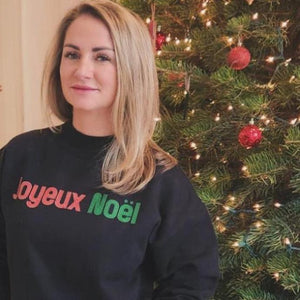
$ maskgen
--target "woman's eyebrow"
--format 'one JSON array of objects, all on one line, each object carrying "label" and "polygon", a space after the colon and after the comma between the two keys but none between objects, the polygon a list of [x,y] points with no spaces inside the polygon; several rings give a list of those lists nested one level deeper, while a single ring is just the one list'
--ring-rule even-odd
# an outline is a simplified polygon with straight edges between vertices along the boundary
[{"label": "woman's eyebrow", "polygon": [[[92,51],[95,52],[103,50],[107,50],[114,51],[114,49],[113,48],[105,47],[96,47],[92,48]],[[65,44],[64,47],[68,47],[72,48],[76,50],[80,50],[80,47],[77,46],[73,44]]]}]

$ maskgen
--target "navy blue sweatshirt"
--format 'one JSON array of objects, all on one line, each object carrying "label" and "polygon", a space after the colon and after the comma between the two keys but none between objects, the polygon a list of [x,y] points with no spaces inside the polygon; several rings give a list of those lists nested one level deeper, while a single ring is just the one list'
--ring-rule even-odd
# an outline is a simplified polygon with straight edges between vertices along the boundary
[{"label": "navy blue sweatshirt", "polygon": [[137,193],[126,195],[119,195],[100,187],[101,162],[112,137],[90,137],[79,132],[69,123],[64,123],[60,133],[55,133],[48,129],[38,130],[19,135],[10,141],[1,151],[0,196],[0,300],[132,300],[184,300],[209,299],[214,293],[218,277],[218,259],[216,239],[209,215],[204,205],[196,195],[190,183],[178,166],[164,172],[158,172],[146,187]]}]

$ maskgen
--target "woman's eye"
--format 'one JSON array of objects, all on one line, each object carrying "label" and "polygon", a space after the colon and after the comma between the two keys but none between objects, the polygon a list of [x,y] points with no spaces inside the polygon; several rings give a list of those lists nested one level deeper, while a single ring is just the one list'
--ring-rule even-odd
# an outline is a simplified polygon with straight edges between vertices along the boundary
[{"label": "woman's eye", "polygon": [[106,55],[98,55],[96,58],[97,61],[110,61],[111,60],[110,57],[109,57]]},{"label": "woman's eye", "polygon": [[66,52],[64,56],[69,59],[73,59],[72,60],[80,58],[79,57],[79,55],[75,52]]}]

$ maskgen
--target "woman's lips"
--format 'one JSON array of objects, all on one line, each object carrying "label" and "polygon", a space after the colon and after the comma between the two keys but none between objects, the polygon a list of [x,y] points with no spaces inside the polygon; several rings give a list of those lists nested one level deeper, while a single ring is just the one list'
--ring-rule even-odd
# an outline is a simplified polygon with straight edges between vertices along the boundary
[{"label": "woman's lips", "polygon": [[72,89],[78,92],[88,92],[99,91],[97,90],[99,89],[88,86],[78,85],[74,85],[70,87],[72,88]]}]

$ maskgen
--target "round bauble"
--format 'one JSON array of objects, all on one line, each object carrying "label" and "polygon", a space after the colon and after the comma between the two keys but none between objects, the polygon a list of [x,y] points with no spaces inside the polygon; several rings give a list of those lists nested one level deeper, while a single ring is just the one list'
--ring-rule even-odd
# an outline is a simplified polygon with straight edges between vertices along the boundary
[{"label": "round bauble", "polygon": [[238,46],[236,47],[231,49],[227,57],[227,62],[228,66],[235,70],[241,70],[247,67],[251,59],[251,55],[249,51],[249,50],[244,47],[240,46]]},{"label": "round bauble", "polygon": [[240,144],[247,149],[251,149],[251,148],[256,146],[261,142],[262,138],[262,133],[260,129],[256,126],[251,124],[246,126],[240,131],[238,138]]}]

